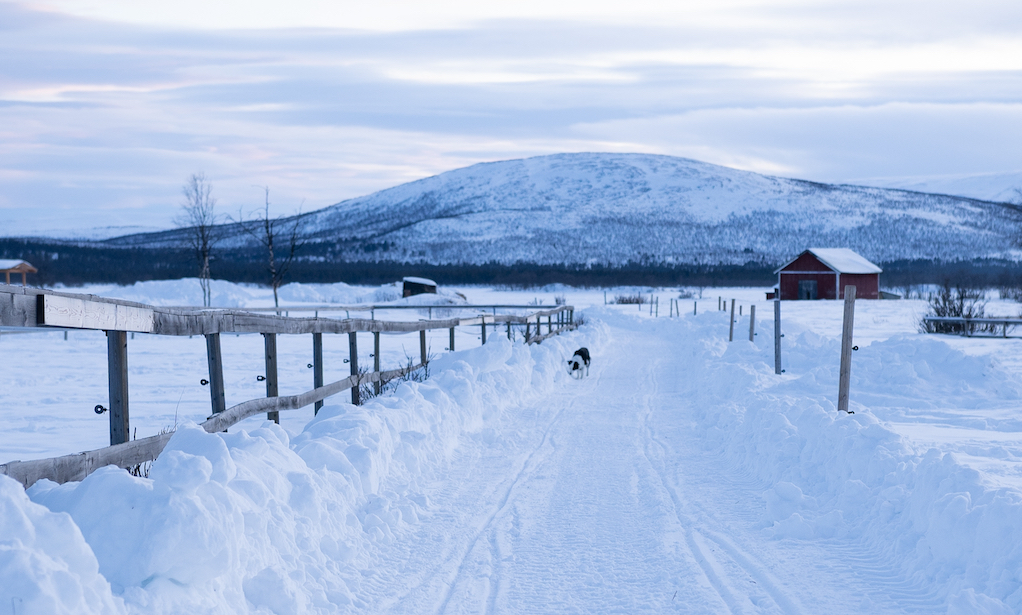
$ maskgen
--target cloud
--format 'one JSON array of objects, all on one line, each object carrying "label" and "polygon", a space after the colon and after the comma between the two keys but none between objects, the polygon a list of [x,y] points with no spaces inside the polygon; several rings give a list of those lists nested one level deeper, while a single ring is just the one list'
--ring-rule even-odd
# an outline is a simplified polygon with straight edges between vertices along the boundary
[{"label": "cloud", "polygon": [[269,186],[276,211],[306,210],[475,162],[567,151],[637,151],[681,155],[762,172],[833,181],[867,177],[1013,171],[1019,166],[1018,106],[1022,89],[1022,47],[1013,31],[1022,13],[1016,2],[986,2],[980,10],[949,2],[728,2],[658,3],[566,3],[340,3],[300,0],[285,5],[252,3],[234,12],[230,3],[154,3],[59,0],[28,6],[0,0],[0,184],[8,233],[51,225],[169,224],[178,206],[180,185],[192,172],[206,171],[223,205],[231,211],[259,202],[258,186]]}]

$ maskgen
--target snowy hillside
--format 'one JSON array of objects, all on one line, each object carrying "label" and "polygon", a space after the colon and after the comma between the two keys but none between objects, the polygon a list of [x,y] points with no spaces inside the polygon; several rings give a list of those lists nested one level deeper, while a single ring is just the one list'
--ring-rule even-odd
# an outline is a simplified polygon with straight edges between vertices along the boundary
[{"label": "snowy hillside", "polygon": [[[676,157],[632,154],[563,154],[475,165],[340,203],[308,215],[307,231],[319,246],[311,251],[329,260],[398,261],[441,263],[620,263],[632,262],[721,264],[778,263],[810,245],[851,247],[877,262],[905,259],[963,259],[1004,255],[1010,251],[1016,212],[1003,205],[969,199],[896,190],[831,185],[765,176]],[[166,245],[180,240],[178,234],[168,233],[125,237],[114,241],[121,245]],[[242,234],[234,242],[248,241]]]},{"label": "snowy hillside", "polygon": [[858,182],[866,185],[959,196],[997,202],[1019,203],[1022,197],[1019,192],[1022,188],[1022,171],[1015,172],[954,175],[901,177],[895,178],[879,178]]}]

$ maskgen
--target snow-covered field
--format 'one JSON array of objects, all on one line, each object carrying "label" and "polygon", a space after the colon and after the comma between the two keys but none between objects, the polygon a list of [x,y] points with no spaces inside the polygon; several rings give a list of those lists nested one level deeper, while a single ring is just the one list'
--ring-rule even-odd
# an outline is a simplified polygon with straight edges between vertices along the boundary
[{"label": "snow-covered field", "polygon": [[[9,602],[13,613],[656,612],[715,613],[1017,613],[1022,605],[1022,339],[932,337],[916,332],[924,301],[857,302],[850,417],[835,412],[841,304],[826,301],[783,304],[784,375],[773,374],[772,310],[761,289],[707,289],[693,316],[693,299],[681,299],[683,317],[667,318],[668,302],[678,290],[659,290],[659,318],[650,317],[649,306],[603,305],[604,291],[551,288],[533,291],[459,289],[471,303],[552,303],[560,296],[584,311],[589,325],[530,348],[495,334],[481,347],[476,331],[459,331],[456,354],[445,353],[446,331],[429,341],[438,356],[425,383],[408,382],[358,408],[338,396],[314,419],[310,409],[287,413],[280,428],[254,418],[225,434],[208,434],[190,425],[208,414],[203,341],[137,335],[129,344],[132,419],[140,437],[177,423],[178,431],[146,480],[108,467],[77,484],[39,483],[28,491],[0,476],[0,613]],[[91,409],[106,400],[105,341],[100,333],[2,335],[4,429],[0,431],[0,462],[61,454],[105,445],[108,420]],[[224,337],[228,405],[262,395],[260,337]],[[282,395],[310,388],[310,339],[280,337]],[[186,282],[84,290],[166,305],[192,303]],[[291,301],[387,301],[386,289],[294,288]],[[589,380],[571,381],[560,362],[583,344],[595,357]],[[416,336],[386,336],[384,366],[396,365],[417,352]],[[267,305],[268,291],[223,284],[219,294],[239,306]],[[347,339],[327,340],[327,380],[346,376]],[[728,316],[717,310],[717,297],[737,298],[742,310],[734,342],[727,343]],[[748,307],[755,302],[760,323],[755,343],[748,342]],[[987,311],[1015,315],[1019,306],[994,301]],[[639,289],[610,289],[609,298]]]}]

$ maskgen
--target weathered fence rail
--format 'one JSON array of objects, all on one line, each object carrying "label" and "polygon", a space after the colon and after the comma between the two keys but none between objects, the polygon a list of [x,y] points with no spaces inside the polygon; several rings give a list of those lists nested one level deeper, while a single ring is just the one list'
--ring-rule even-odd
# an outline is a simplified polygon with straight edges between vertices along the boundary
[{"label": "weathered fence rail", "polygon": [[[127,332],[177,336],[203,335],[206,339],[212,414],[201,426],[208,432],[223,431],[242,420],[264,412],[274,421],[280,411],[298,409],[314,405],[317,412],[326,398],[351,389],[353,403],[358,404],[361,384],[373,384],[377,394],[384,383],[427,366],[426,331],[450,329],[449,351],[455,351],[455,327],[480,326],[482,342],[486,342],[487,326],[505,325],[509,339],[513,324],[524,325],[525,343],[532,344],[575,328],[574,307],[565,305],[536,310],[536,306],[372,306],[372,309],[493,309],[511,308],[535,310],[527,314],[482,314],[473,317],[402,321],[368,319],[296,318],[236,309],[166,308],[94,296],[0,285],[0,327],[55,330],[77,329],[106,331],[108,351],[109,409],[111,447],[37,461],[14,461],[0,465],[0,473],[14,478],[27,487],[43,477],[59,483],[82,479],[97,468],[112,464],[126,468],[157,458],[172,434],[163,434],[128,442],[129,424],[127,350]],[[219,334],[223,333],[257,333],[265,336],[267,396],[226,408]],[[277,396],[276,339],[277,334],[313,334],[314,389],[292,396]],[[380,333],[420,332],[420,361],[416,364],[383,372],[380,367]],[[322,337],[323,333],[348,334],[351,376],[323,385]],[[357,333],[374,333],[374,369],[370,372],[358,371]],[[322,310],[322,308],[271,308],[275,311]]]},{"label": "weathered fence rail", "polygon": [[970,337],[976,333],[985,330],[989,330],[995,335],[998,326],[1002,327],[1001,332],[1003,337],[1007,337],[1008,327],[1012,327],[1022,325],[1022,319],[1018,318],[977,318],[955,317],[944,317],[928,316],[923,318],[924,323],[928,323],[954,325],[960,325],[961,329],[957,331],[947,331],[950,333],[956,333],[963,334]]}]

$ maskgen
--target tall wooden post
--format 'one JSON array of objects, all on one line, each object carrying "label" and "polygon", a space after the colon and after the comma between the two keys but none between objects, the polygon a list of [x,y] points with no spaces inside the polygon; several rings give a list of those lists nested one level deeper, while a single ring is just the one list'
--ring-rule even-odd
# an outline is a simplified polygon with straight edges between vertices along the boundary
[{"label": "tall wooden post", "polygon": [[732,299],[731,302],[730,317],[730,321],[729,342],[733,341],[735,318],[735,299]]},{"label": "tall wooden post", "polygon": [[[374,332],[374,372],[380,372],[381,361],[380,354],[380,332]],[[381,395],[383,383],[378,379],[374,384],[374,391],[376,395]]]},{"label": "tall wooden post", "polygon": [[[263,333],[264,340],[265,360],[265,367],[266,373],[265,378],[267,398],[279,396],[278,383],[277,356],[276,334],[272,333]],[[279,412],[267,412],[267,419],[279,424]]]},{"label": "tall wooden post", "polygon": [[426,338],[426,332],[424,329],[420,331],[420,363],[425,364],[427,359]]},{"label": "tall wooden post", "polygon": [[226,411],[221,348],[219,332],[205,335],[206,341],[212,414],[217,414]]},{"label": "tall wooden post", "polygon": [[755,330],[755,306],[754,304],[750,306],[750,317],[749,340],[750,342],[754,342]]},{"label": "tall wooden post", "polygon": [[838,410],[842,412],[850,413],[848,409],[849,405],[850,371],[851,361],[853,325],[854,315],[854,305],[856,293],[856,286],[846,285],[844,291],[844,308],[839,379]]},{"label": "tall wooden post", "polygon": [[[313,360],[314,382],[314,388],[318,388],[322,387],[324,383],[323,372],[323,356],[322,333],[313,333]],[[314,406],[314,414],[318,414],[318,412],[323,406],[323,400],[318,400]]]},{"label": "tall wooden post", "polygon": [[482,317],[481,330],[482,334],[481,336],[482,344],[486,344],[486,328],[485,317]]},{"label": "tall wooden post", "polygon": [[507,320],[506,324],[506,328],[507,338],[509,341],[512,339],[512,335],[511,322]]},{"label": "tall wooden post", "polygon": [[781,359],[781,307],[779,298],[775,294],[774,305],[774,340],[775,362],[775,374],[782,374]]},{"label": "tall wooden post", "polygon": [[128,393],[127,336],[125,331],[107,331],[108,349],[109,420],[110,436],[111,445],[128,442],[130,435]]},{"label": "tall wooden post", "polygon": [[552,317],[551,315],[548,315],[548,333],[552,333],[553,330]]},{"label": "tall wooden post", "polygon": [[[359,373],[358,366],[357,339],[357,332],[348,332],[349,342],[349,354],[350,374],[357,377]],[[357,381],[351,389],[351,403],[354,405],[360,405],[360,386]]]},{"label": "tall wooden post", "polygon": [[697,315],[697,301],[694,301],[693,316]]},{"label": "tall wooden post", "polygon": [[449,352],[455,352],[455,327],[451,327],[449,331]]},{"label": "tall wooden post", "polygon": [[531,329],[531,324],[527,319],[526,323],[525,332],[525,339],[526,343],[527,343],[530,337]]}]

